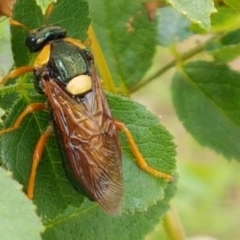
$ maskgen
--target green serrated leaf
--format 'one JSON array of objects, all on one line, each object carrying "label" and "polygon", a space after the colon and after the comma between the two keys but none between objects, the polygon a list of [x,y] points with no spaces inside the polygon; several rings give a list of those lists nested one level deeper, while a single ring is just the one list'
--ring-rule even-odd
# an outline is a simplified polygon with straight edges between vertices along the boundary
[{"label": "green serrated leaf", "polygon": [[80,0],[76,1],[73,3],[69,4],[69,1],[63,0],[58,0],[54,6],[53,13],[52,11],[50,15],[47,22],[49,24],[56,24],[61,26],[67,29],[67,36],[70,37],[78,39],[82,41],[84,41],[87,37],[87,32],[90,22],[90,18],[88,17],[89,13],[88,4],[85,0]]},{"label": "green serrated leaf", "polygon": [[104,1],[92,0],[89,1],[90,7],[90,15],[92,19],[92,24],[99,43],[104,52],[104,56],[111,73],[115,86],[120,89],[122,85],[128,88],[130,87],[140,80],[145,74],[147,70],[152,64],[152,59],[154,55],[156,46],[156,22],[149,21],[146,11],[142,3],[135,1],[120,0],[116,1]]},{"label": "green serrated leaf", "polygon": [[[52,221],[45,222],[46,230],[43,235],[43,239],[59,240],[64,239],[74,240],[77,236],[81,236],[85,239],[91,240],[95,239],[102,240],[109,239],[114,240],[137,239],[145,239],[145,236],[166,212],[169,208],[168,203],[170,198],[174,195],[176,190],[174,185],[170,184],[165,191],[165,196],[169,196],[166,199],[159,201],[154,205],[149,207],[147,211],[143,212],[137,212],[136,214],[132,215],[125,213],[117,217],[112,217],[108,216],[102,212],[95,206],[87,200],[84,202],[80,209],[70,207],[62,214]],[[87,214],[91,212],[91,215]]]},{"label": "green serrated leaf", "polygon": [[185,127],[202,145],[207,146],[222,154],[229,159],[236,158],[239,162],[240,158],[240,150],[238,144],[238,140],[240,136],[240,120],[239,116],[240,102],[240,93],[239,84],[240,74],[230,69],[227,65],[215,64],[214,63],[198,61],[184,65],[181,70],[174,76],[172,84],[172,91],[174,104],[178,115]]},{"label": "green serrated leaf", "polygon": [[195,23],[199,24],[203,29],[209,30],[211,25],[210,17],[212,13],[216,12],[216,9],[214,8],[214,4],[212,0],[198,1],[200,0],[188,0],[184,1],[174,0],[169,0],[169,3],[172,4],[173,8],[177,10],[179,12],[183,14],[190,20]]},{"label": "green serrated leaf", "polygon": [[21,239],[24,240],[41,239],[41,233],[44,229],[42,224],[40,220],[36,214],[36,207],[27,199],[25,195],[22,191],[22,186],[18,183],[12,179],[12,174],[4,169],[0,168],[0,183],[1,187],[0,208],[0,222],[1,220],[0,228],[0,232],[1,240],[17,240]]}]

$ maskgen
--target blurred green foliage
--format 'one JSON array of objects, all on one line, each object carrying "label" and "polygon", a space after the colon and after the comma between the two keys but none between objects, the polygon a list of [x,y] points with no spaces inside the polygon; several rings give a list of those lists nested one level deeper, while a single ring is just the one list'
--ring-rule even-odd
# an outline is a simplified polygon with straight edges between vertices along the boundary
[{"label": "blurred green foliage", "polygon": [[[173,207],[177,213],[184,228],[187,237],[191,237],[199,235],[207,235],[220,240],[240,239],[239,224],[240,226],[240,210],[239,206],[240,198],[240,180],[239,176],[240,168],[240,164],[234,161],[229,162],[220,155],[215,153],[213,150],[204,147],[197,143],[190,134],[186,132],[176,115],[171,98],[170,89],[171,80],[175,70],[172,70],[163,75],[141,89],[136,93],[133,94],[134,99],[143,104],[147,104],[148,109],[161,117],[163,125],[167,127],[174,136],[178,154],[178,171],[179,175],[178,190],[172,202]],[[171,53],[163,48],[158,48],[153,67],[149,72],[150,75],[155,71],[158,65],[171,60]],[[153,232],[147,236],[147,240],[169,240],[161,220]],[[193,40],[189,40],[179,45],[181,49],[191,44]]]}]

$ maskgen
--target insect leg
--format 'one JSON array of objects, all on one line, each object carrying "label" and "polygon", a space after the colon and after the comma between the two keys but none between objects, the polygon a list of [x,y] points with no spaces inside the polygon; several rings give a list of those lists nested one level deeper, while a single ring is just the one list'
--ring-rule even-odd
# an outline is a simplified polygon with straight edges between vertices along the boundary
[{"label": "insect leg", "polygon": [[0,135],[2,135],[2,134],[10,132],[15,130],[18,129],[22,121],[26,115],[35,111],[38,111],[47,109],[47,105],[44,103],[31,103],[33,104],[29,104],[25,109],[18,117],[12,127],[10,127],[6,129],[0,130]]},{"label": "insect leg", "polygon": [[32,166],[29,180],[27,194],[28,198],[31,199],[33,198],[34,186],[35,184],[36,172],[38,165],[41,159],[44,148],[45,145],[49,137],[53,131],[53,127],[50,125],[49,124],[47,128],[44,132],[39,139],[37,143],[34,151],[33,158]]},{"label": "insect leg", "polygon": [[4,84],[9,80],[13,78],[19,77],[20,75],[30,72],[31,72],[35,69],[31,66],[24,66],[20,67],[16,69],[13,70],[0,81],[0,85],[3,85]]},{"label": "insect leg", "polygon": [[9,21],[12,26],[21,27],[27,31],[29,34],[30,32],[31,31],[27,28],[29,27],[27,27],[23,24],[13,19],[10,19]]},{"label": "insect leg", "polygon": [[54,3],[50,3],[52,4],[49,4],[46,10],[44,20],[44,21],[45,26],[47,22],[49,17],[51,14],[54,8]]},{"label": "insect leg", "polygon": [[40,68],[49,61],[51,49],[49,48],[51,48],[50,44],[46,44],[36,58],[33,66],[23,66],[13,70],[0,81],[0,85],[4,85],[7,81],[13,78],[19,77],[21,75],[27,73],[32,72],[36,69]]},{"label": "insect leg", "polygon": [[129,142],[130,147],[136,159],[136,161],[139,167],[150,174],[156,177],[157,177],[169,180],[171,181],[173,178],[171,175],[161,172],[149,166],[148,165],[140,152],[137,146],[131,133],[126,126],[122,123],[118,121],[115,121],[115,124],[118,130],[120,130],[124,132]]}]

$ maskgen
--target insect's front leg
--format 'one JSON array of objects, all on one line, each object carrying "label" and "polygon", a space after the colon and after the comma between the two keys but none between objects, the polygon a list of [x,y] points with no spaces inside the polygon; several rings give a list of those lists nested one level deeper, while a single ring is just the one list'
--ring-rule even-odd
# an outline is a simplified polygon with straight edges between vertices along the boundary
[{"label": "insect's front leg", "polygon": [[20,67],[16,69],[13,70],[0,81],[0,85],[4,85],[8,80],[18,77],[23,74],[31,72],[33,72],[34,68],[33,66],[24,66]]},{"label": "insect's front leg", "polygon": [[33,66],[23,66],[13,70],[0,81],[0,85],[4,85],[5,83],[11,79],[16,78],[22,75],[27,73],[32,72],[36,69],[39,69],[49,61],[50,55],[50,50],[51,46],[50,44],[46,44],[36,58]]},{"label": "insect's front leg", "polygon": [[34,103],[27,105],[27,106],[24,110],[18,117],[12,126],[6,129],[0,130],[0,135],[16,130],[20,127],[21,123],[25,117],[27,115],[35,111],[39,111],[47,109],[47,105],[46,103],[36,102],[38,103]]},{"label": "insect's front leg", "polygon": [[137,163],[140,168],[152,175],[156,177],[162,178],[170,181],[174,178],[172,176],[163,172],[157,170],[149,166],[143,157],[138,148],[131,133],[126,126],[122,123],[118,121],[114,120],[116,126],[118,130],[120,130],[124,132],[129,142],[130,147],[135,157]]}]

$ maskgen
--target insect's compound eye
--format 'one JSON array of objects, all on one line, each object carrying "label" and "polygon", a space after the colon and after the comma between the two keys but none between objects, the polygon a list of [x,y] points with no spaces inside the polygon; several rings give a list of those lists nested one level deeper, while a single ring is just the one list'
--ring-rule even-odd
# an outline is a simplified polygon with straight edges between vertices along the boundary
[{"label": "insect's compound eye", "polygon": [[35,52],[38,51],[36,38],[35,37],[34,35],[29,35],[26,39],[26,45],[31,52]]},{"label": "insect's compound eye", "polygon": [[26,45],[28,46],[34,44],[35,44],[36,40],[34,36],[33,35],[29,35],[26,39]]},{"label": "insect's compound eye", "polygon": [[91,90],[92,86],[92,80],[90,76],[86,75],[79,75],[70,80],[66,87],[66,89],[70,94],[75,95],[80,95],[85,93]]}]

